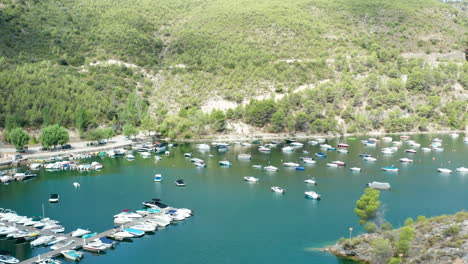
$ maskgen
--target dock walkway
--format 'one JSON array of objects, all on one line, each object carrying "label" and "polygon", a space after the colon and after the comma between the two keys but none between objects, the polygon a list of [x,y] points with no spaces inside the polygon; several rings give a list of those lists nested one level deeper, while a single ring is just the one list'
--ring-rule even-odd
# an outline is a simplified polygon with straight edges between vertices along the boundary
[{"label": "dock walkway", "polygon": [[[30,226],[17,225],[15,226],[21,230],[25,230],[31,232],[36,232],[42,235],[65,236],[67,237],[67,241],[71,239],[75,241],[75,242],[65,247],[47,252],[42,254],[20,262],[22,264],[32,264],[36,263],[40,260],[57,257],[61,255],[61,251],[66,250],[78,250],[82,248],[83,244],[87,242],[86,239],[71,236],[72,233],[65,234],[59,233],[55,233],[49,230],[45,230],[37,228]],[[163,214],[163,212],[158,212],[160,213],[151,214],[138,218],[131,222],[121,226],[116,227],[112,229],[107,230],[92,237],[87,240],[93,240],[108,236],[122,228],[139,224],[140,223],[144,223],[149,217],[157,215]],[[10,225],[14,224],[4,221],[0,221],[0,226],[2,222],[4,225]]]}]

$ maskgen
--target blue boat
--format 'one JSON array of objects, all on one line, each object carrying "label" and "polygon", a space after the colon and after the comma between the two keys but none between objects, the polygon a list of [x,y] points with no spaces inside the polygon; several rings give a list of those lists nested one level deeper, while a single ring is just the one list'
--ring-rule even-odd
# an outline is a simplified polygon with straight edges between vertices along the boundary
[{"label": "blue boat", "polygon": [[383,167],[382,170],[392,172],[398,172],[398,168],[391,166],[386,166],[388,167]]},{"label": "blue boat", "polygon": [[137,237],[140,237],[144,235],[146,233],[143,231],[132,228],[126,228],[122,230],[125,231]]},{"label": "blue boat", "polygon": [[305,168],[300,166],[299,166],[295,168],[296,170],[301,171],[305,170]]},{"label": "blue boat", "polygon": [[314,154],[318,157],[325,158],[326,156],[326,154],[321,152],[319,152]]},{"label": "blue boat", "polygon": [[94,236],[98,234],[96,233],[89,233],[91,234],[86,234],[81,237],[84,239],[86,239]]},{"label": "blue boat", "polygon": [[336,148],[330,147],[326,149],[332,151],[336,150]]}]

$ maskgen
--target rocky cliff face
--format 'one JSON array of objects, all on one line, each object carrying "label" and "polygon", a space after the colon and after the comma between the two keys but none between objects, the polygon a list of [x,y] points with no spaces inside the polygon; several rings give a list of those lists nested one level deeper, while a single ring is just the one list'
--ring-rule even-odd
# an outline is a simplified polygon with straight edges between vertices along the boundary
[{"label": "rocky cliff face", "polygon": [[415,223],[409,223],[404,227],[385,232],[361,235],[351,239],[341,239],[336,245],[325,248],[324,250],[336,255],[360,261],[371,264],[403,263],[434,264],[468,264],[468,212],[460,212],[454,215],[434,217],[429,219],[419,216]]}]

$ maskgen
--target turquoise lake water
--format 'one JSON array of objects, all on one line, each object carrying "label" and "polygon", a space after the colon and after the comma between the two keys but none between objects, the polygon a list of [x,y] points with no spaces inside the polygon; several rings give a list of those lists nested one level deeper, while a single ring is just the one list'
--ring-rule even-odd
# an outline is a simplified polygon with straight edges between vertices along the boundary
[{"label": "turquoise lake water", "polygon": [[[142,201],[159,198],[170,206],[194,209],[195,215],[182,222],[131,242],[120,242],[115,249],[101,255],[85,254],[82,263],[263,263],[305,263],[312,264],[333,263],[347,263],[327,253],[315,250],[333,243],[341,237],[349,236],[348,227],[354,227],[353,236],[363,232],[353,211],[356,201],[362,194],[366,183],[373,181],[390,182],[393,190],[380,192],[384,217],[395,227],[401,226],[406,218],[421,215],[430,216],[449,214],[468,209],[468,175],[454,171],[458,167],[468,167],[468,144],[463,144],[463,135],[455,139],[445,135],[419,135],[410,137],[425,147],[437,136],[443,140],[444,151],[424,153],[417,148],[417,154],[404,153],[405,149],[412,148],[404,143],[394,155],[381,154],[381,148],[391,146],[391,143],[379,142],[376,147],[366,147],[359,140],[365,137],[358,137],[354,140],[344,138],[328,140],[329,144],[334,146],[340,142],[348,143],[350,152],[345,154],[327,150],[327,158],[318,160],[315,165],[305,165],[305,172],[282,167],[282,162],[299,162],[299,157],[304,156],[301,149],[289,154],[280,152],[282,145],[269,154],[259,153],[255,144],[250,147],[232,145],[230,151],[222,154],[215,149],[202,153],[195,150],[191,144],[181,144],[171,151],[171,155],[157,162],[152,158],[143,160],[137,153],[135,161],[128,161],[124,158],[92,158],[105,164],[101,172],[48,172],[41,170],[37,179],[28,182],[0,185],[0,207],[16,210],[20,215],[41,215],[44,203],[46,216],[61,221],[69,233],[78,227],[100,232],[113,227],[113,216],[123,209],[140,209]],[[43,248],[31,250],[26,244],[15,244],[10,240],[0,239],[0,250],[8,250],[21,259],[29,258],[47,250]],[[189,159],[183,157],[183,152],[193,152],[193,157],[205,159],[208,168],[195,168]],[[253,168],[253,164],[270,164],[280,168],[279,172],[267,172]],[[312,189],[322,195],[322,201],[305,199],[304,192]],[[324,164],[334,160],[346,161],[346,167],[330,168]],[[47,201],[50,193],[60,193],[60,203],[50,205]],[[369,153],[379,159],[375,162],[367,162],[358,156],[363,152]],[[252,153],[253,161],[237,161],[236,156],[240,153]],[[393,165],[399,168],[399,173],[383,172],[380,167]],[[286,190],[284,196],[270,191],[270,186],[280,186]],[[219,167],[218,161],[227,159],[234,163],[230,168]],[[305,144],[303,149],[310,151],[310,155],[320,151],[319,147]],[[243,176],[254,176],[260,179],[257,184],[243,181]],[[436,172],[439,167],[451,168],[454,173],[446,175]],[[303,181],[314,176],[318,182],[317,186],[306,185]],[[184,178],[187,186],[183,188],[176,187],[174,180]],[[152,182],[154,173],[163,174],[163,183]],[[404,156],[413,159],[415,163],[405,164],[397,161]],[[349,171],[350,167],[362,167],[361,173]],[[73,189],[72,182],[80,182],[81,189]]]}]

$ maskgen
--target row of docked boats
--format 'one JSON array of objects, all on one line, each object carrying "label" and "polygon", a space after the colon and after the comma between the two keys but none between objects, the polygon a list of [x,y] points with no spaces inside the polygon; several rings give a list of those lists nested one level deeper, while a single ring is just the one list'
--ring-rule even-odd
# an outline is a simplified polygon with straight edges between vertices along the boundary
[{"label": "row of docked boats", "polygon": [[33,170],[39,170],[40,168],[44,168],[45,170],[50,172],[57,171],[69,170],[86,171],[93,171],[93,170],[97,171],[102,170],[103,166],[100,162],[84,163],[80,164],[74,161],[62,160],[63,161],[59,161],[51,163],[33,163],[29,165],[30,169]]},{"label": "row of docked boats", "polygon": [[[321,196],[315,192],[313,191],[307,191],[309,192],[305,192],[306,197],[309,198],[319,200],[321,199]],[[278,186],[273,186],[269,189],[273,192],[283,194],[286,192],[285,189],[282,188]],[[245,181],[250,182],[257,183],[259,180],[260,179],[252,176],[245,176],[244,179]],[[311,179],[307,179],[306,181],[305,179],[305,183],[316,185],[317,184],[315,180]]]},{"label": "row of docked boats", "polygon": [[0,183],[5,184],[7,184],[13,181],[23,181],[33,179],[37,177],[37,174],[34,174],[30,172],[18,172],[10,174],[3,172],[0,171]]}]

